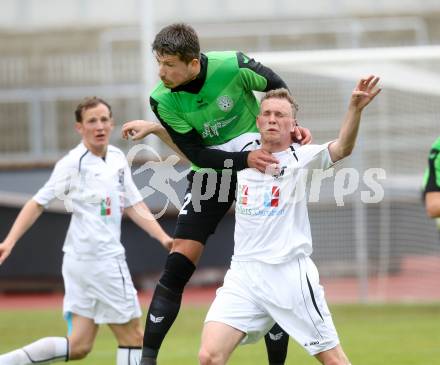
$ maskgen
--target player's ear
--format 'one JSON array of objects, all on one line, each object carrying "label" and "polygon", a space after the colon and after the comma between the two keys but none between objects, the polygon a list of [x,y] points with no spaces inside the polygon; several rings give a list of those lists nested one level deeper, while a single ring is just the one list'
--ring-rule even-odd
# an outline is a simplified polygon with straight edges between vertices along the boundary
[{"label": "player's ear", "polygon": [[259,114],[256,119],[256,123],[258,130],[261,130],[261,117]]},{"label": "player's ear", "polygon": [[296,119],[294,116],[292,119],[291,131],[293,132],[295,128],[298,124]]},{"label": "player's ear", "polygon": [[200,60],[196,58],[192,59],[189,63],[189,65],[193,68],[195,68],[199,66],[200,62]]},{"label": "player's ear", "polygon": [[79,121],[75,122],[75,128],[77,132],[81,135],[84,133],[82,133],[83,131],[83,126],[82,122],[77,122]]}]

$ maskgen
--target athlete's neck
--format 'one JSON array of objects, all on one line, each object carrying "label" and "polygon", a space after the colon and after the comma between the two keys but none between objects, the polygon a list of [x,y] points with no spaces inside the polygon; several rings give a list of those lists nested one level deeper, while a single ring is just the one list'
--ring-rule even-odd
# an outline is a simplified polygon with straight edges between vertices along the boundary
[{"label": "athlete's neck", "polygon": [[188,79],[184,84],[185,85],[195,80],[199,75],[201,71],[201,66],[199,62],[195,67],[193,71],[190,75]]},{"label": "athlete's neck", "polygon": [[275,143],[268,142],[263,140],[262,142],[262,146],[261,148],[266,151],[272,153],[281,152],[289,148],[290,144],[283,143],[279,143],[273,142]]},{"label": "athlete's neck", "polygon": [[87,149],[94,155],[102,158],[106,156],[107,152],[107,145],[101,147],[97,147],[89,145],[83,141],[84,144]]}]

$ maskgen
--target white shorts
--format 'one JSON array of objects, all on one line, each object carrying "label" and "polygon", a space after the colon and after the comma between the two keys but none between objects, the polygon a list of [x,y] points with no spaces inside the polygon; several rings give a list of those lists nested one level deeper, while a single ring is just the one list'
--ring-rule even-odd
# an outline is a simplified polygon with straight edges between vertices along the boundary
[{"label": "white shorts", "polygon": [[213,321],[224,323],[245,333],[246,337],[242,340],[243,344],[256,342],[267,333],[276,321],[285,331],[312,355],[331,349],[340,343],[324,295],[323,287],[319,283],[319,275],[316,267],[310,258],[302,256],[282,264],[267,264],[260,262],[232,262],[231,267],[226,274],[223,286],[217,290],[216,297],[209,310],[205,322]]},{"label": "white shorts", "polygon": [[81,260],[65,255],[63,260],[62,271],[65,288],[63,311],[66,318],[70,312],[84,317],[93,319],[96,324],[123,324],[128,322],[132,319],[141,317],[141,310],[137,296],[137,292],[134,287],[128,267],[124,256],[120,257],[104,259],[99,261]]}]

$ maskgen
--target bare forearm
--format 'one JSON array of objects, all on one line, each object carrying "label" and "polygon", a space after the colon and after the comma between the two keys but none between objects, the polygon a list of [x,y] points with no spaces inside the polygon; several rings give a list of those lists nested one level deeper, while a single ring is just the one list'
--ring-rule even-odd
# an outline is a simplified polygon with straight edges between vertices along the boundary
[{"label": "bare forearm", "polygon": [[43,207],[36,202],[35,200],[31,199],[24,206],[17,217],[6,238],[4,242],[13,247],[14,247],[16,243],[26,232],[34,223],[43,212]]},{"label": "bare forearm", "polygon": [[155,133],[155,135],[159,138],[174,151],[182,158],[187,161],[187,159],[185,155],[173,141],[172,139],[166,130],[162,125]]},{"label": "bare forearm", "polygon": [[429,217],[434,218],[440,218],[440,192],[427,192],[425,198],[425,203],[426,211]]},{"label": "bare forearm", "polygon": [[157,136],[163,142],[167,145],[177,153],[184,159],[186,160],[186,158],[177,145],[175,144],[165,128],[159,123],[145,120],[133,120],[124,124],[122,128],[122,137],[125,139],[131,138],[135,141],[140,140],[148,135],[153,134]]},{"label": "bare forearm", "polygon": [[125,209],[125,212],[133,222],[137,225],[152,237],[159,241],[165,248],[169,249],[169,245],[171,238],[163,229],[157,221],[145,203],[141,202],[131,207]]},{"label": "bare forearm", "polygon": [[329,150],[331,158],[335,162],[351,154],[353,150],[357,136],[359,128],[361,116],[361,111],[354,108],[349,108],[346,114],[340,130],[338,138],[329,146]]},{"label": "bare forearm", "polygon": [[380,78],[373,75],[368,76],[370,77],[360,79],[352,93],[349,105],[349,107],[340,130],[339,136],[336,141],[329,145],[329,150],[331,158],[335,162],[351,154],[354,147],[359,128],[362,110],[378,95],[381,89],[376,87]]}]

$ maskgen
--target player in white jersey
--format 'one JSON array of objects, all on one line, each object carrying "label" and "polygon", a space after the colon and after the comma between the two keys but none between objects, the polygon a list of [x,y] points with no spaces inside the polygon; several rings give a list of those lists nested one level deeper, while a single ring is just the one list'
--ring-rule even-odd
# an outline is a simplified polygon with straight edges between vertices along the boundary
[{"label": "player in white jersey", "polygon": [[[255,169],[246,169],[238,172],[238,181],[236,207],[235,243],[231,265],[206,317],[199,356],[200,365],[218,365],[226,363],[238,343],[252,343],[263,337],[276,322],[294,339],[324,365],[346,365],[350,362],[343,351],[320,285],[318,271],[309,256],[312,252],[312,241],[308,216],[304,182],[307,171],[328,168],[351,153],[354,146],[363,108],[371,102],[380,90],[376,88],[379,78],[371,76],[359,81],[352,95],[349,107],[337,139],[324,145],[305,145],[291,144],[291,132],[295,129],[297,105],[286,89],[271,90],[263,97],[257,123],[261,136],[261,148],[273,154],[279,161],[272,174],[265,174]],[[250,149],[260,147],[255,144]]]},{"label": "player in white jersey", "polygon": [[75,111],[76,129],[82,137],[82,142],[57,163],[48,181],[23,207],[6,238],[0,245],[0,263],[4,262],[19,239],[32,225],[51,201],[61,199],[72,216],[63,247],[64,254],[62,271],[65,287],[63,311],[69,325],[68,337],[46,337],[19,349],[0,356],[0,365],[18,365],[59,362],[84,358],[91,350],[100,324],[108,324],[118,343],[116,365],[138,364],[140,360],[143,332],[140,324],[141,310],[125,258],[125,251],[120,241],[122,213],[126,213],[137,225],[161,243],[168,250],[172,240],[159,225],[144,202],[132,179],[130,169],[122,151],[108,143],[114,126],[110,105],[100,98],[85,98]]}]

